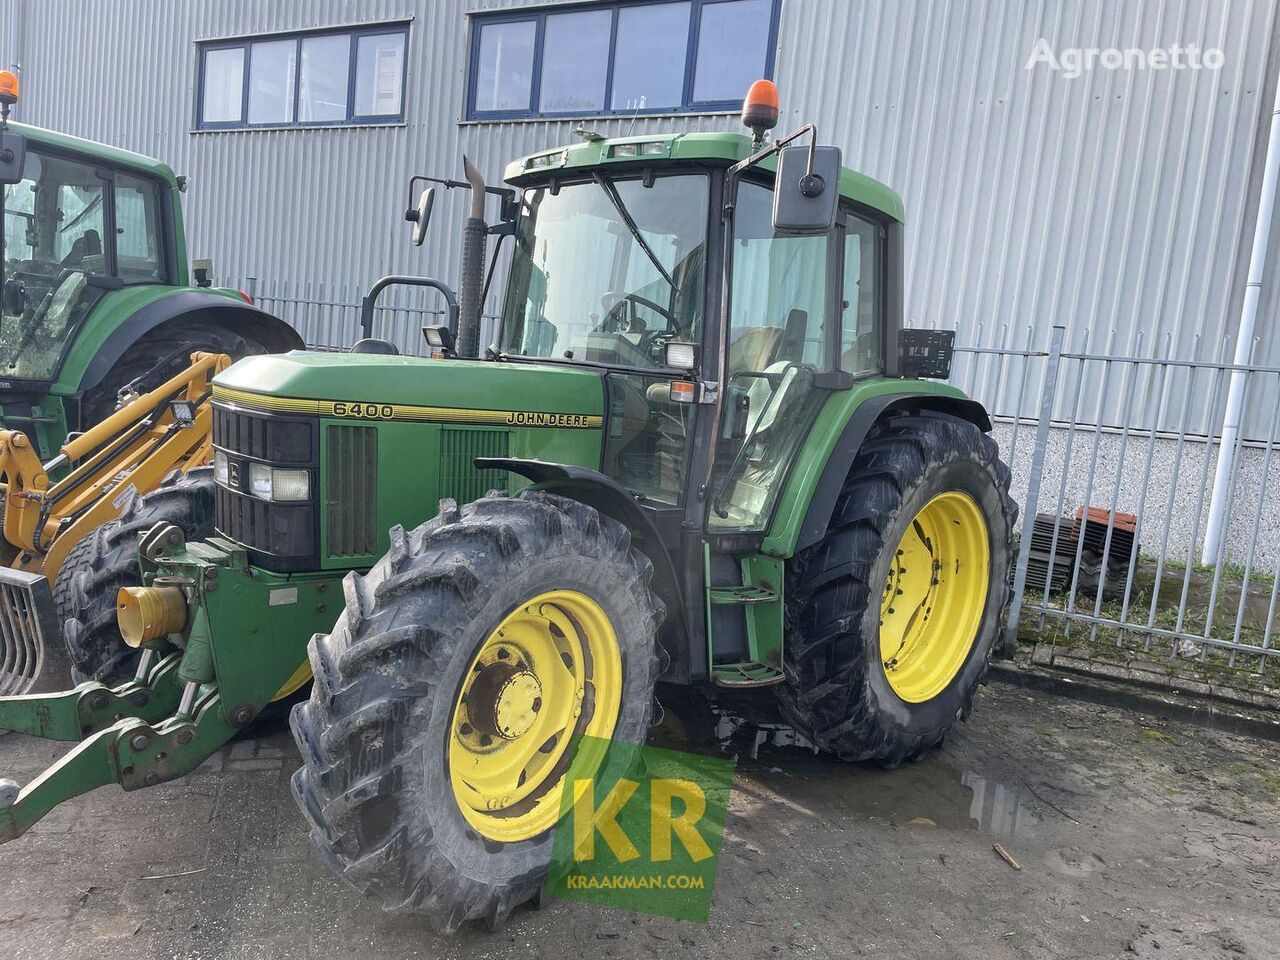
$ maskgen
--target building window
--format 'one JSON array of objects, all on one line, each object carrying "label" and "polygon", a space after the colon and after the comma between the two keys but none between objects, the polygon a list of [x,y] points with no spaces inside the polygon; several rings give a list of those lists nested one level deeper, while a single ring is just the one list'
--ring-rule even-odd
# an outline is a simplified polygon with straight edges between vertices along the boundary
[{"label": "building window", "polygon": [[680,0],[676,2],[617,2],[473,16],[472,26],[467,117],[474,120],[637,113],[707,112],[736,109],[752,80],[772,76],[779,0]]},{"label": "building window", "polygon": [[218,129],[397,122],[403,119],[408,24],[398,23],[335,31],[321,31],[199,43],[196,127],[203,129]]}]

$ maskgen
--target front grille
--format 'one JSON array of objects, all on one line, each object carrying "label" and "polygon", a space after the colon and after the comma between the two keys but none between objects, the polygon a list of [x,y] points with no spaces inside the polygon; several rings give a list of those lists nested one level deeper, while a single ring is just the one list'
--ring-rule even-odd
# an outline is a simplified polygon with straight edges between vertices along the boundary
[{"label": "front grille", "polygon": [[49,691],[63,687],[69,668],[49,586],[45,577],[41,575],[0,567],[0,695],[17,695]]},{"label": "front grille", "polygon": [[279,465],[310,465],[314,462],[313,441],[314,428],[311,421],[293,418],[283,418],[268,414],[252,414],[234,410],[215,404],[213,410],[213,439],[217,446],[250,458]]},{"label": "front grille", "polygon": [[445,425],[441,430],[439,470],[440,496],[454,499],[459,504],[465,504],[480,498],[491,489],[505,489],[507,474],[499,470],[476,470],[474,460],[479,457],[502,458],[507,456],[509,433],[504,429],[486,430]]},{"label": "front grille", "polygon": [[243,411],[218,402],[214,404],[213,445],[227,455],[228,482],[217,484],[215,498],[215,528],[218,534],[246,548],[252,563],[266,569],[284,572],[319,568],[317,513],[312,502],[272,504],[248,493],[249,464],[256,461],[291,468],[310,468],[314,498],[317,479],[318,423],[314,419]]},{"label": "front grille", "polygon": [[327,555],[332,558],[368,557],[376,551],[378,536],[377,505],[377,455],[378,429],[373,427],[339,425],[327,427],[327,528]]}]

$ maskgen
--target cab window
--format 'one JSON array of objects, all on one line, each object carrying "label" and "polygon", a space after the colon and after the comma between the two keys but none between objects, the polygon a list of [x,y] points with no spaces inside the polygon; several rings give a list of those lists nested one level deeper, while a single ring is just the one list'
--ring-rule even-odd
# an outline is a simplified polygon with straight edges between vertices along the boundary
[{"label": "cab window", "polygon": [[841,343],[841,370],[856,375],[877,372],[880,368],[880,346],[883,310],[883,254],[885,243],[885,232],[881,226],[852,212],[844,212],[844,228]]},{"label": "cab window", "polygon": [[764,528],[809,425],[826,396],[814,379],[830,369],[823,337],[827,328],[828,278],[832,238],[826,234],[801,236],[775,233],[772,223],[772,190],[750,182],[739,184],[733,221],[730,321],[728,338],[726,394],[717,443],[715,489],[708,525],[715,530],[756,531]]},{"label": "cab window", "polygon": [[156,281],[165,279],[160,216],[160,200],[159,187],[152,181],[119,173],[115,179],[115,209],[118,274],[125,281]]}]

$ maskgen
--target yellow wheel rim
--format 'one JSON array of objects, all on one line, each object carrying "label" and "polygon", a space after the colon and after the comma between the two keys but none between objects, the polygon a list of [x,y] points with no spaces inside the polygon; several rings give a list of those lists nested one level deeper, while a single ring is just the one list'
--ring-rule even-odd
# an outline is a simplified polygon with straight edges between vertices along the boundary
[{"label": "yellow wheel rim", "polygon": [[976,502],[969,495],[953,490],[932,498],[913,519],[896,548],[885,583],[880,612],[880,653],[885,674],[895,694],[904,701],[918,703],[933,699],[952,682],[973,649],[989,590],[990,551],[986,521]]},{"label": "yellow wheel rim", "polygon": [[462,681],[451,719],[448,762],[453,795],[463,815],[476,830],[489,839],[506,843],[532,838],[551,827],[559,817],[564,776],[572,758],[568,752],[571,739],[578,734],[607,741],[613,734],[621,706],[622,668],[616,632],[600,604],[578,591],[558,590],[537,595],[512,611],[480,646]]},{"label": "yellow wheel rim", "polygon": [[272,702],[280,701],[290,696],[301,688],[313,678],[309,659],[304,659],[303,661],[281,688],[272,698]]}]

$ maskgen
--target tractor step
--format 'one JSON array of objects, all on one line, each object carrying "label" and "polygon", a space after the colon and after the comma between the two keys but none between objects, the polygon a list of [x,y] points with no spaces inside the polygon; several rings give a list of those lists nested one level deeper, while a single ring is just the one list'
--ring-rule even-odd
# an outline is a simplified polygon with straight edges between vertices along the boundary
[{"label": "tractor step", "polygon": [[[710,585],[712,568],[710,545],[703,547],[706,580],[708,655],[712,682],[721,687],[759,687],[781,683],[785,679],[782,669],[782,635],[784,570],[782,560],[760,555],[742,557],[737,562],[742,584]],[[733,662],[717,662],[717,646],[713,638],[717,628],[744,632],[745,636],[721,638],[720,657]],[[722,617],[713,617],[712,608],[742,607],[741,615],[722,610]]]},{"label": "tractor step", "polygon": [[728,605],[742,605],[775,603],[780,599],[774,590],[764,587],[753,585],[745,586],[731,586],[711,587],[708,591],[708,596],[711,604]]},{"label": "tractor step", "polygon": [[724,687],[759,687],[775,685],[783,682],[785,678],[783,671],[774,666],[762,663],[743,662],[730,664],[718,664],[713,667],[713,680],[716,685]]}]

